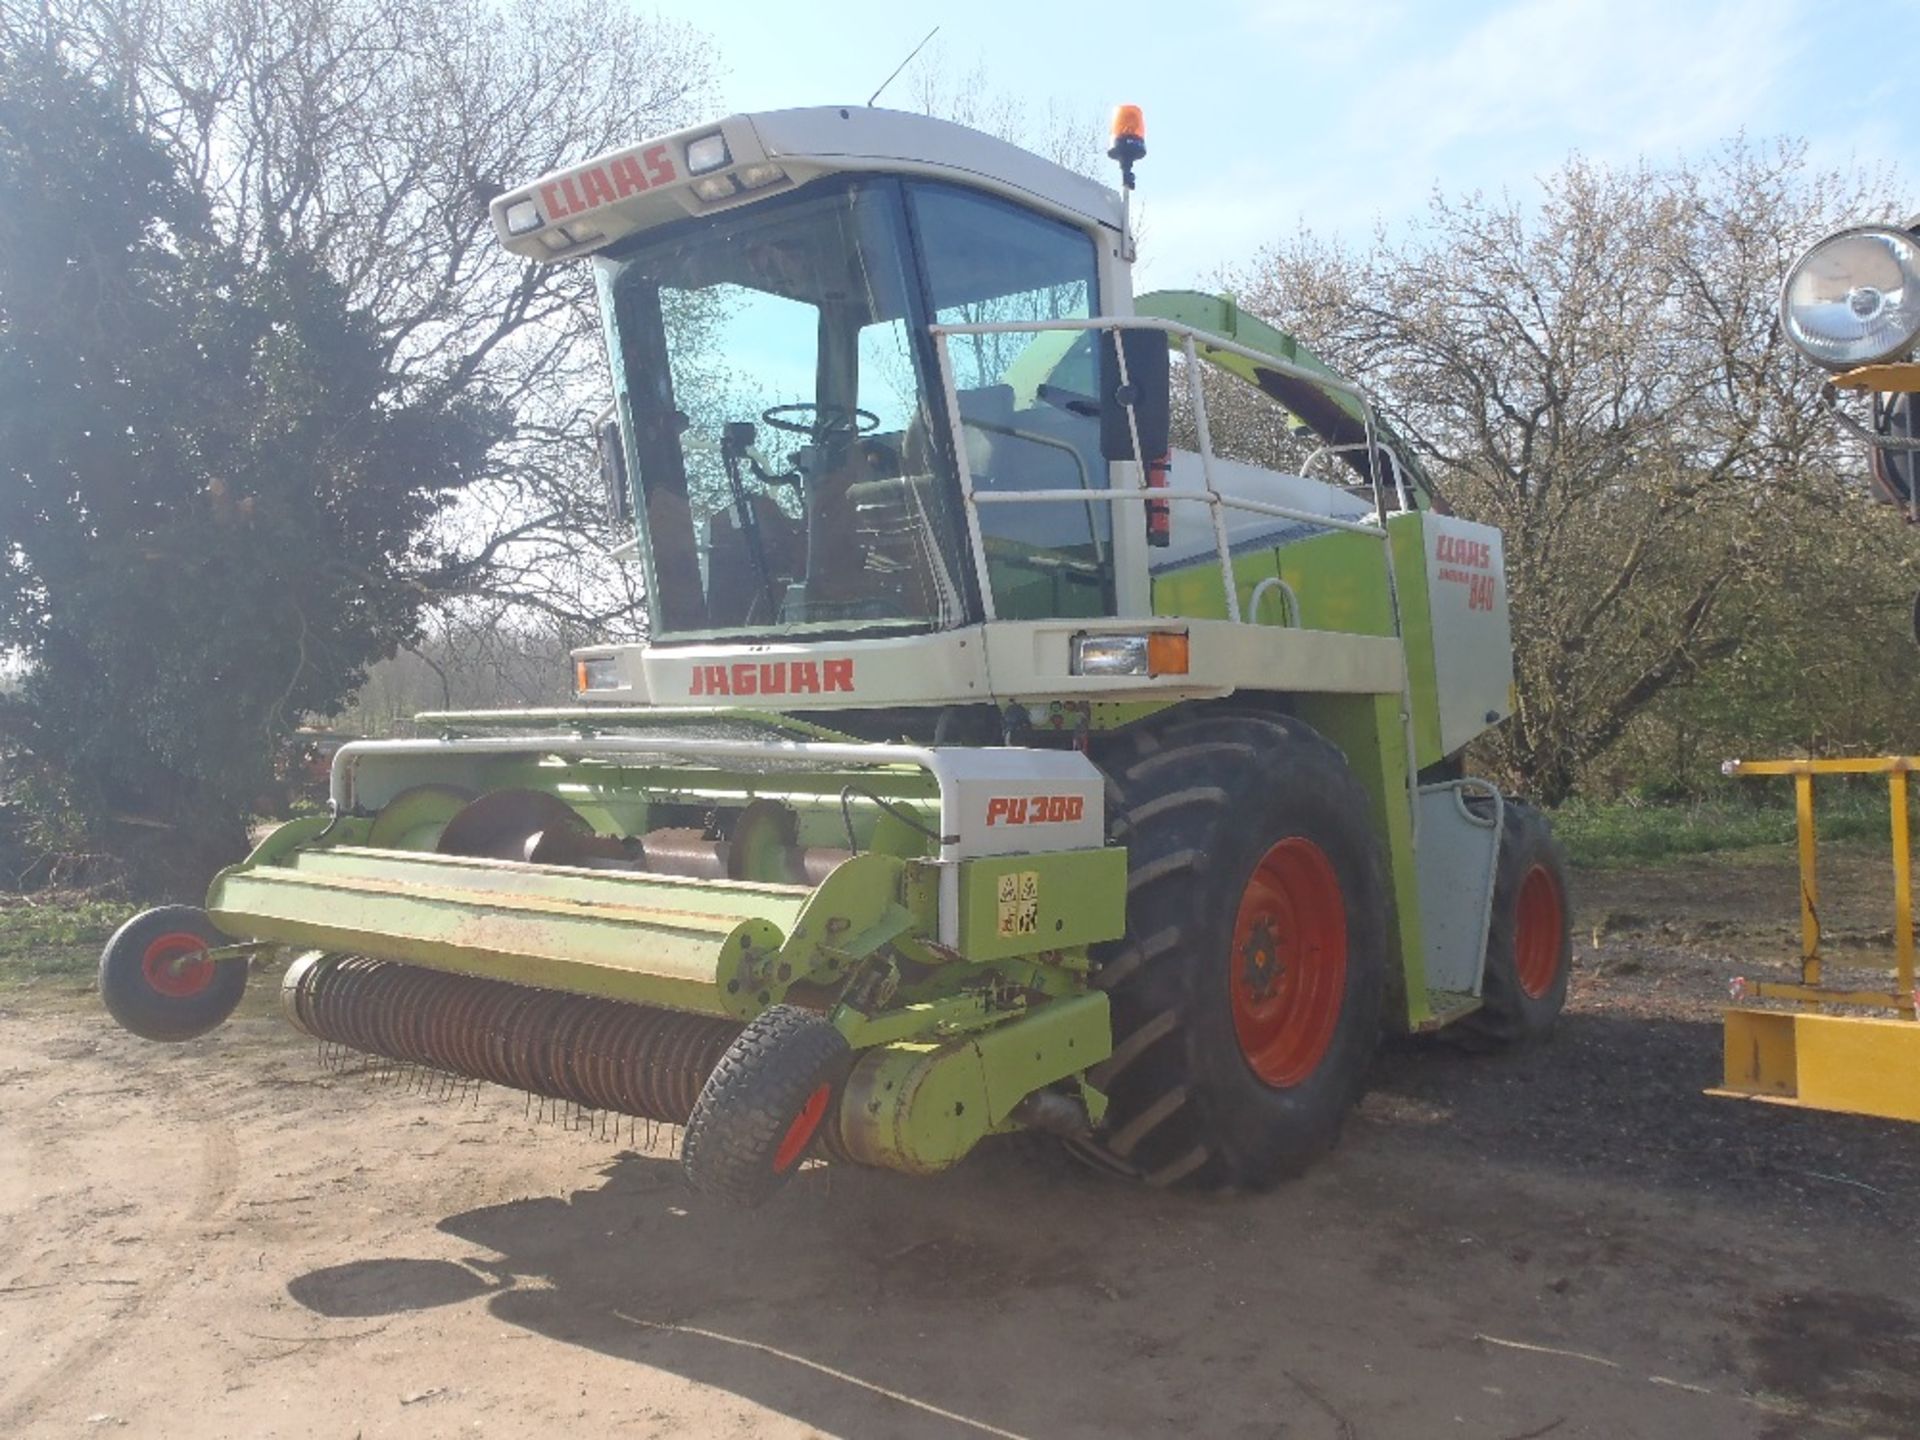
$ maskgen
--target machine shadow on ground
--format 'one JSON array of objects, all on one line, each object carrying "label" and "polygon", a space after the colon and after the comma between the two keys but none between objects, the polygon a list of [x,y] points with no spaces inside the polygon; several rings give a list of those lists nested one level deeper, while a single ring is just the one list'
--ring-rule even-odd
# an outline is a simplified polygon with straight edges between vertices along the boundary
[{"label": "machine shadow on ground", "polygon": [[[1476,1434],[1515,1435],[1569,1412],[1567,1391],[1528,1396],[1486,1335],[1605,1353],[1594,1386],[1641,1386],[1664,1366],[1730,1407],[1755,1394],[1804,1417],[1843,1399],[1869,1425],[1917,1412],[1920,1387],[1905,1362],[1920,1326],[1896,1286],[1790,1269],[1756,1289],[1751,1250],[1816,1223],[1891,1255],[1916,1199],[1915,1163],[1885,1125],[1708,1099],[1719,1037],[1711,1022],[1569,1014],[1550,1047],[1533,1054],[1474,1058],[1424,1042],[1389,1045],[1341,1151],[1307,1177],[1266,1196],[1204,1197],[1134,1189],[1022,1144],[991,1144],[953,1173],[927,1179],[821,1166],[760,1211],[730,1210],[694,1194],[664,1155],[620,1154],[591,1189],[463,1211],[438,1222],[440,1234],[474,1248],[458,1258],[366,1258],[293,1277],[288,1294],[323,1317],[379,1316],[478,1301],[507,1324],[727,1391],[828,1432],[910,1436],[1144,1433],[1193,1426],[1203,1405],[1206,1433],[1316,1435],[1422,1433],[1415,1417],[1428,1405],[1486,1417]],[[1644,1433],[1759,1434],[1755,1415],[1688,1418],[1679,1391],[1596,1393],[1602,1408],[1647,1408]],[[1644,1333],[1622,1336],[1617,1315],[1643,1305]]]}]

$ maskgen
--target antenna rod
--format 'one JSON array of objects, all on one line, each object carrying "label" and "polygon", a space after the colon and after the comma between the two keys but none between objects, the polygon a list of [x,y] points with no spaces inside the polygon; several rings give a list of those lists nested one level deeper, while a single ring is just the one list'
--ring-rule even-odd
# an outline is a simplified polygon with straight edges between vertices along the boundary
[{"label": "antenna rod", "polygon": [[941,27],[937,23],[913,50],[909,53],[866,102],[868,108],[872,108],[880,95],[906,67],[935,35]]}]

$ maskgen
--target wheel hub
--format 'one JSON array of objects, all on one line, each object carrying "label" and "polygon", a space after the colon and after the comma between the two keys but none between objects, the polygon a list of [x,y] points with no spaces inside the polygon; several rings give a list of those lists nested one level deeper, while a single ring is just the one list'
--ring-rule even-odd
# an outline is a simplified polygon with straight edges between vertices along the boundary
[{"label": "wheel hub", "polygon": [[208,958],[206,940],[192,933],[176,932],[159,936],[148,944],[142,956],[141,970],[147,983],[156,992],[171,999],[187,999],[199,994],[210,986],[215,976],[215,962]]},{"label": "wheel hub", "polygon": [[1258,861],[1242,895],[1227,961],[1233,1024],[1242,1055],[1258,1080],[1280,1090],[1301,1084],[1317,1070],[1332,1044],[1343,1009],[1347,970],[1346,908],[1337,874],[1327,853],[1306,837],[1296,836],[1280,840]]},{"label": "wheel hub", "polygon": [[1267,1001],[1277,993],[1285,977],[1286,966],[1279,952],[1279,940],[1273,921],[1262,915],[1253,924],[1241,952],[1243,983],[1250,998],[1257,1001]]}]

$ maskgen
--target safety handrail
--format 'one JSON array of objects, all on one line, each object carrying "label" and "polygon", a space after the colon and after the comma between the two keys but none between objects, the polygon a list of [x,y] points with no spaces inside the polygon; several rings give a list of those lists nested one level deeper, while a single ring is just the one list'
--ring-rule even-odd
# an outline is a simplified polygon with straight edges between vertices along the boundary
[{"label": "safety handrail", "polygon": [[[1729,987],[1736,1002],[1750,997],[1793,1001],[1804,1006],[1835,1004],[1889,1008],[1920,1019],[1920,991],[1916,991],[1911,840],[1908,787],[1910,774],[1920,773],[1920,756],[1880,756],[1821,759],[1727,760],[1720,767],[1727,777],[1790,777],[1794,782],[1801,911],[1801,978],[1797,984],[1734,978]],[[1814,780],[1819,775],[1882,775],[1887,778],[1894,889],[1895,990],[1891,993],[1831,989],[1824,984],[1823,932],[1819,899]]]},{"label": "safety handrail", "polygon": [[[1391,544],[1384,522],[1386,509],[1376,466],[1374,480],[1375,520],[1364,522],[1223,493],[1216,484],[1209,421],[1197,358],[1198,346],[1241,356],[1281,373],[1354,398],[1362,408],[1370,449],[1376,449],[1372,403],[1362,388],[1185,324],[1155,317],[1107,317],[937,325],[931,327],[952,424],[963,424],[948,339],[964,335],[1101,331],[1114,334],[1122,385],[1130,382],[1118,332],[1124,329],[1149,329],[1180,339],[1184,351],[1203,479],[1202,487],[1147,487],[1133,411],[1129,409],[1139,483],[1134,488],[1071,492],[1057,489],[1007,492],[977,490],[964,446],[955,445],[963,504],[985,619],[998,618],[992,582],[981,536],[978,507],[983,504],[1085,503],[1092,500],[1133,503],[1186,501],[1208,505],[1225,606],[1230,621],[1242,620],[1224,511],[1233,510],[1380,538],[1385,546],[1390,587],[1394,586]],[[1401,634],[1397,587],[1392,600],[1395,634]]]},{"label": "safety handrail", "polygon": [[[930,328],[954,442],[956,466],[984,620],[997,618],[992,578],[983,540],[979,506],[984,503],[1038,503],[1070,499],[1079,503],[1102,493],[1111,501],[1166,502],[1185,500],[1208,505],[1227,619],[1238,624],[1242,619],[1225,513],[1229,508],[1378,538],[1382,543],[1393,635],[1402,641],[1401,716],[1409,798],[1417,838],[1417,749],[1413,730],[1411,676],[1405,659],[1403,622],[1380,463],[1369,463],[1374,505],[1372,524],[1223,494],[1216,482],[1209,421],[1197,352],[1199,346],[1253,361],[1262,367],[1357,401],[1369,457],[1392,452],[1380,443],[1372,400],[1360,386],[1177,321],[1145,316],[1080,318],[934,325]],[[1097,331],[1111,334],[1122,388],[1131,384],[1121,332],[1127,328],[1157,331],[1181,341],[1203,480],[1202,488],[1149,487],[1135,408],[1126,406],[1133,451],[1134,488],[1085,493],[1042,491],[978,493],[961,435],[960,397],[948,341],[953,336]],[[1404,476],[1395,458],[1393,483],[1404,509],[1406,497]]]}]

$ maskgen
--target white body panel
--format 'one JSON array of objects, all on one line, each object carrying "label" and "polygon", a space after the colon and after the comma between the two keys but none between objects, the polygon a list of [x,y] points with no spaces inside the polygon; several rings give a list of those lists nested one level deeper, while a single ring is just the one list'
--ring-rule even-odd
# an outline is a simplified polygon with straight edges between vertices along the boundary
[{"label": "white body panel", "polygon": [[[885,706],[926,696],[949,703],[973,703],[988,699],[991,693],[982,638],[978,626],[959,630],[854,641],[813,641],[806,643],[682,645],[634,648],[620,652],[623,674],[637,679],[639,693],[611,694],[605,698],[625,703],[790,709]],[[598,693],[580,698],[598,701]]]},{"label": "white body panel", "polygon": [[1511,715],[1513,692],[1512,644],[1501,532],[1493,527],[1430,513],[1425,519],[1425,561],[1435,666],[1441,752],[1453,754],[1483,731]]},{"label": "white body panel", "polygon": [[[714,213],[779,193],[828,173],[871,170],[946,178],[995,192],[1083,225],[1092,224],[1118,232],[1123,212],[1119,196],[1107,187],[981,132],[927,116],[861,106],[805,108],[734,116],[598,155],[497,197],[490,208],[497,236],[505,248],[534,260],[554,261],[590,253],[630,234],[693,215]],[[711,174],[727,174],[769,162],[780,167],[782,179],[711,202],[696,195],[686,157],[689,144],[717,133],[724,137],[730,161]],[[528,201],[538,209],[540,227],[515,236],[508,228],[507,213]]]},{"label": "white body panel", "polygon": [[[1427,985],[1436,991],[1480,995],[1496,865],[1504,816],[1504,803],[1496,787],[1477,778],[1423,788],[1418,793],[1418,829],[1417,872]],[[1469,809],[1464,801],[1471,796],[1489,801],[1484,814]]]},{"label": "white body panel", "polygon": [[1097,848],[1104,845],[1104,777],[1088,758],[1074,751],[994,747],[977,749],[942,748],[938,752],[944,763],[943,804],[950,785],[956,827],[951,853],[956,858]]},{"label": "white body panel", "polygon": [[[1398,693],[1402,685],[1402,647],[1399,639],[1213,620],[1090,620],[997,621],[956,630],[876,639],[801,643],[600,647],[574,652],[578,659],[614,657],[625,685],[585,692],[578,697],[584,704],[710,709],[743,708],[777,711],[885,708],[890,706],[1020,702],[1068,697],[1104,701],[1222,696],[1239,689],[1279,692]],[[1070,673],[1071,641],[1077,634],[1181,631],[1189,636],[1190,669],[1185,676],[1081,676]]]},{"label": "white body panel", "polygon": [[[1275,472],[1215,455],[1212,460],[1213,483],[1223,496],[1322,514],[1349,521],[1371,520],[1374,506],[1336,486],[1302,476]],[[1215,534],[1206,508],[1194,502],[1172,506],[1170,544],[1151,552],[1153,571],[1164,572],[1216,554]],[[1225,516],[1230,546],[1278,545],[1321,532],[1305,522],[1228,509]],[[1175,489],[1201,484],[1204,468],[1201,456],[1193,451],[1174,449],[1168,481]]]}]

